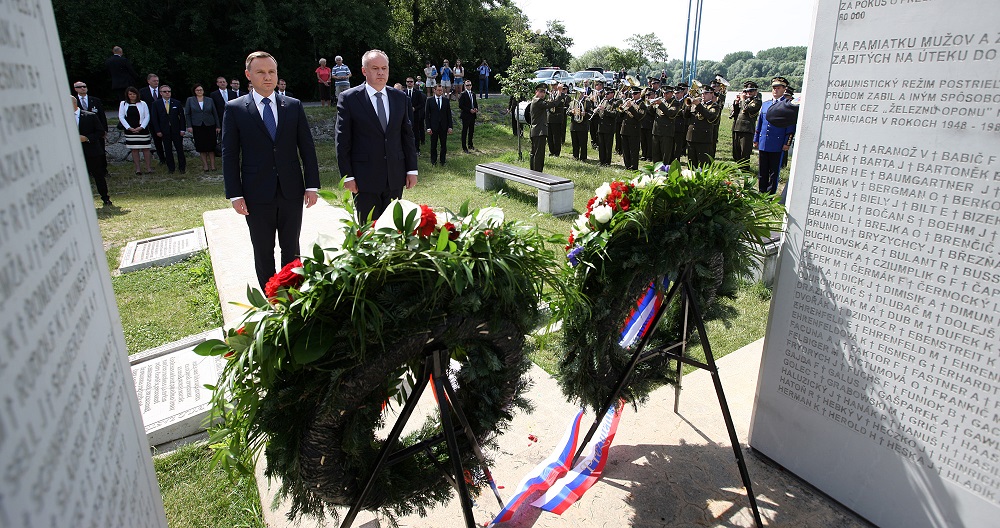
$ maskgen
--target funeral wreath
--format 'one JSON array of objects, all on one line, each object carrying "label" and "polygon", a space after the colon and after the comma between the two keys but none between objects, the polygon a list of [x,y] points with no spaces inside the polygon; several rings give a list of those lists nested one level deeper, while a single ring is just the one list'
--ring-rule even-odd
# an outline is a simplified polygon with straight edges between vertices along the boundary
[{"label": "funeral wreath", "polygon": [[[565,273],[569,288],[583,295],[564,297],[568,301],[557,308],[563,322],[564,355],[559,364],[560,383],[565,394],[598,411],[629,363],[632,353],[620,344],[624,322],[637,301],[654,282],[661,289],[686,269],[701,310],[751,272],[755,261],[763,257],[763,244],[772,231],[779,229],[783,207],[756,189],[756,178],[732,163],[714,162],[694,170],[682,169],[677,162],[670,166],[646,166],[635,179],[606,183],[598,188],[570,232]],[[665,363],[640,363],[621,396],[634,404],[643,401],[653,385],[664,379]],[[669,325],[671,317],[665,317],[663,325]]]},{"label": "funeral wreath", "polygon": [[[461,367],[448,372],[457,385],[457,395],[479,443],[488,448],[506,427],[515,410],[529,408],[523,396],[528,384],[525,336],[538,322],[538,306],[545,292],[560,292],[562,283],[554,252],[545,248],[545,240],[535,227],[507,220],[496,206],[469,211],[466,205],[455,214],[397,200],[370,226],[344,219],[341,244],[316,244],[312,254],[288,265],[269,282],[264,293],[248,289],[250,307],[241,328],[229,331],[224,341],[208,341],[196,350],[205,355],[221,355],[228,360],[214,392],[214,417],[219,423],[211,430],[215,461],[231,471],[250,471],[257,453],[266,455],[266,476],[281,478],[280,494],[291,498],[290,518],[303,514],[322,515],[334,506],[354,504],[384,442],[376,432],[386,423],[388,411],[402,402],[404,381],[412,386],[429,347],[444,347]],[[382,469],[363,507],[390,515],[422,514],[428,506],[450,498],[450,483],[437,467],[449,467],[447,447],[441,442]],[[482,468],[470,449],[462,449],[465,477],[474,491],[484,483]],[[440,419],[429,417],[419,431],[400,440],[394,451],[440,434]]]}]

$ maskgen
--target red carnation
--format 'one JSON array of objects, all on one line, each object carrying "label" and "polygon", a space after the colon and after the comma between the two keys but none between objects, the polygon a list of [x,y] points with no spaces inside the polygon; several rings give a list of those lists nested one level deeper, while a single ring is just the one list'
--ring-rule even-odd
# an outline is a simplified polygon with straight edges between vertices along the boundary
[{"label": "red carnation", "polygon": [[459,236],[458,232],[455,225],[451,222],[446,222],[443,227],[443,228],[449,232],[449,240],[456,240]]},{"label": "red carnation", "polygon": [[302,263],[299,258],[287,264],[276,274],[269,280],[265,286],[265,294],[269,299],[274,298],[280,289],[297,288],[302,282],[304,277],[298,273],[292,272],[293,268],[297,268],[302,267]]},{"label": "red carnation", "polygon": [[565,251],[569,251],[573,245],[575,241],[574,235],[572,231],[571,232],[568,239],[568,245],[565,246]]},{"label": "red carnation", "polygon": [[487,237],[492,237],[493,233],[493,230],[489,229],[485,229],[487,230],[484,230],[484,235]]},{"label": "red carnation", "polygon": [[237,335],[246,335],[246,331],[244,326],[241,326],[236,332]]},{"label": "red carnation", "polygon": [[429,206],[421,204],[420,207],[420,222],[414,233],[427,238],[432,235],[437,222],[436,216],[433,210]]}]

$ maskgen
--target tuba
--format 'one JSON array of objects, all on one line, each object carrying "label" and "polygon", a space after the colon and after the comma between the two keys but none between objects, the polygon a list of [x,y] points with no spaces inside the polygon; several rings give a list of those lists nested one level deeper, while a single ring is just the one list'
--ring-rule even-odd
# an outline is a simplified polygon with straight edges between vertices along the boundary
[{"label": "tuba", "polygon": [[685,98],[684,102],[688,105],[694,105],[693,99],[700,98],[704,89],[703,85],[697,80],[692,80],[690,88],[688,94]]}]

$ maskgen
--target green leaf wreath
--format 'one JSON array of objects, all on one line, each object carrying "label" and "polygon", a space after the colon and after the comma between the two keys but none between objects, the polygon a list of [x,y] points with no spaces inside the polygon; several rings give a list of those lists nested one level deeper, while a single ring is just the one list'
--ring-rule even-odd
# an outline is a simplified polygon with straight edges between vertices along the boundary
[{"label": "green leaf wreath", "polygon": [[[732,163],[715,162],[690,171],[675,163],[669,167],[646,166],[636,179],[602,184],[575,223],[566,248],[568,263],[564,275],[569,288],[581,293],[586,303],[571,297],[557,309],[563,320],[565,353],[559,364],[559,382],[566,395],[598,411],[626,368],[633,352],[618,345],[622,327],[631,309],[653,281],[666,277],[676,281],[681,269],[689,269],[690,280],[703,313],[719,293],[751,273],[755,262],[763,257],[763,244],[772,231],[779,229],[783,208],[769,195],[758,193],[756,178]],[[644,400],[652,388],[665,378],[666,364],[641,363],[621,396],[634,404]],[[671,326],[671,317],[666,317],[663,326]]]},{"label": "green leaf wreath", "polygon": [[[225,341],[206,342],[196,351],[229,359],[214,394],[216,427],[211,430],[216,462],[233,471],[249,471],[258,452],[265,451],[268,476],[281,478],[280,496],[291,497],[290,519],[303,514],[322,515],[333,506],[354,504],[383,444],[374,432],[385,424],[386,404],[400,399],[401,379],[413,380],[424,360],[428,343],[445,346],[462,368],[450,374],[458,381],[457,394],[479,443],[488,448],[507,426],[514,410],[529,408],[522,396],[530,383],[524,375],[530,365],[525,352],[525,336],[537,322],[543,291],[563,292],[555,256],[535,227],[504,220],[502,210],[493,207],[453,214],[398,200],[371,226],[344,219],[342,243],[315,245],[313,255],[289,264],[270,281],[264,293],[247,290],[252,307],[240,329],[229,331]],[[423,514],[427,507],[450,498],[450,485],[438,467],[450,467],[443,442],[382,470],[363,507],[390,515]],[[392,448],[400,449],[441,433],[436,417]],[[464,444],[463,464],[473,491],[484,483],[478,461]]]}]

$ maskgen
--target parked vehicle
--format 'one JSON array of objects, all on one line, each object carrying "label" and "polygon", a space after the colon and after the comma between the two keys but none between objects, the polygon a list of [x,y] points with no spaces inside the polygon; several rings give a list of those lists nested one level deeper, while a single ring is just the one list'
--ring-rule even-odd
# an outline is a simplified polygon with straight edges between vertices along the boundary
[{"label": "parked vehicle", "polygon": [[534,76],[530,81],[533,84],[543,83],[550,84],[563,83],[572,89],[575,85],[575,79],[565,70],[553,67],[545,68],[535,71]]}]

